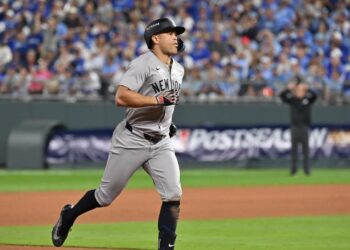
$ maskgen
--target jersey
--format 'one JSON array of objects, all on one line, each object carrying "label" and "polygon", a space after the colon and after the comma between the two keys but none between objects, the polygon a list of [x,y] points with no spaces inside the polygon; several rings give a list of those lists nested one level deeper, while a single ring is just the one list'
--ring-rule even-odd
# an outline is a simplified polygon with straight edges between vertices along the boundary
[{"label": "jersey", "polygon": [[317,96],[312,90],[308,90],[303,98],[299,98],[295,96],[294,96],[290,90],[285,90],[281,92],[280,97],[282,101],[289,104],[291,108],[291,124],[294,126],[309,126],[311,121],[311,105],[316,101],[317,97]]},{"label": "jersey", "polygon": [[[168,106],[154,105],[154,106],[135,108],[127,108],[125,119],[117,125],[113,133],[110,152],[107,162],[105,171],[100,186],[95,193],[96,199],[100,205],[108,205],[117,197],[124,188],[134,172],[142,166],[145,170],[152,178],[163,201],[178,201],[182,194],[180,179],[180,170],[169,135],[169,128],[171,123],[175,105]],[[184,73],[183,67],[174,60],[170,69],[151,52],[147,52],[132,61],[127,70],[121,79],[119,85],[126,87],[145,96],[157,96],[163,92],[171,89],[180,90]],[[145,134],[150,135],[164,135],[163,139],[156,143],[151,142],[144,137]],[[132,130],[127,129],[126,125],[127,121],[132,127]]]},{"label": "jersey", "polygon": [[[121,79],[119,84],[128,88],[145,96],[155,96],[160,95],[165,91],[173,89],[180,91],[184,74],[184,68],[176,60],[172,59],[172,65],[170,68],[156,57],[153,52],[150,51],[143,54],[131,62],[127,70]],[[169,134],[169,127],[172,121],[172,116],[176,105],[165,106],[161,105],[152,106],[137,108],[126,108],[126,120],[131,124],[133,128],[149,134],[164,135]]]}]

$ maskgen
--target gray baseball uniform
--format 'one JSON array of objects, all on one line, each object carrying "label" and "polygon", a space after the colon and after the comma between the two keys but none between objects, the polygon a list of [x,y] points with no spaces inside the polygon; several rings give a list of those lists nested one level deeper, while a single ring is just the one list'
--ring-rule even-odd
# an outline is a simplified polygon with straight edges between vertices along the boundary
[{"label": "gray baseball uniform", "polygon": [[[158,250],[175,250],[176,229],[180,211],[180,199],[182,195],[179,166],[169,136],[169,132],[174,133],[175,128],[171,123],[174,110],[181,86],[184,73],[183,67],[169,56],[183,51],[185,47],[179,35],[185,32],[185,28],[181,26],[176,26],[175,22],[169,18],[165,17],[154,20],[145,27],[144,37],[147,47],[167,62],[171,61],[169,67],[150,51],[132,61],[127,71],[122,78],[116,97],[116,104],[129,106],[140,104],[141,108],[127,108],[125,119],[115,128],[112,138],[112,145],[106,165],[104,174],[99,187],[95,189],[87,191],[84,195],[74,206],[67,204],[62,208],[60,215],[52,230],[51,238],[53,245],[58,247],[63,245],[74,222],[80,215],[99,207],[110,205],[123,189],[134,172],[141,167],[151,176],[163,202],[161,206],[158,221]],[[146,106],[147,103],[151,104],[157,101],[158,105]],[[142,100],[129,100],[133,96]],[[134,93],[127,90],[125,88],[131,89]]]},{"label": "gray baseball uniform", "polygon": [[[95,194],[95,198],[101,206],[107,206],[117,197],[126,185],[131,176],[138,168],[143,167],[147,173],[151,176],[161,197],[162,201],[176,201],[180,200],[182,193],[180,181],[180,175],[179,166],[168,134],[175,106],[173,105],[167,106],[157,105],[148,107],[136,108],[126,108],[126,118],[118,125],[114,131],[112,139],[112,144],[105,170],[101,183]],[[133,60],[119,83],[134,91],[146,96],[155,96],[160,94],[165,91],[173,89],[180,90],[185,69],[174,59],[172,64],[171,69],[157,58],[151,51],[150,51]]]}]

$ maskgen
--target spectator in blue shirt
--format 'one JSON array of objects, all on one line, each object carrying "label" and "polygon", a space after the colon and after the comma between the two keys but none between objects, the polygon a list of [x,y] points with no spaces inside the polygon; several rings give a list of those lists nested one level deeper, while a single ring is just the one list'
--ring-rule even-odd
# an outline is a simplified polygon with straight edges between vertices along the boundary
[{"label": "spectator in blue shirt", "polygon": [[278,30],[277,29],[275,21],[275,14],[273,9],[272,8],[268,8],[264,10],[263,10],[261,14],[262,14],[260,22],[260,29],[266,29],[270,30],[274,33],[276,34]]},{"label": "spectator in blue shirt", "polygon": [[207,61],[210,56],[210,51],[205,40],[201,39],[199,39],[195,44],[195,46],[191,53],[190,54],[192,58],[196,61]]},{"label": "spectator in blue shirt", "polygon": [[311,58],[309,54],[308,53],[308,49],[309,47],[305,44],[300,44],[296,49],[296,55],[295,55],[298,60],[300,65],[303,69],[307,69],[308,66]]},{"label": "spectator in blue shirt", "polygon": [[279,4],[278,10],[276,11],[275,18],[275,23],[278,31],[280,31],[285,27],[292,24],[296,18],[295,11],[290,7],[289,0],[281,0]]},{"label": "spectator in blue shirt", "polygon": [[330,59],[329,63],[326,65],[327,73],[327,77],[330,78],[332,77],[333,73],[334,72],[336,71],[340,73],[338,74],[343,74],[344,70],[344,68],[341,62],[342,53],[340,49],[338,48],[334,48],[331,52]]},{"label": "spectator in blue shirt", "polygon": [[108,98],[109,90],[110,86],[114,83],[113,80],[115,73],[119,70],[119,66],[116,59],[114,51],[109,51],[107,56],[102,67],[99,75],[101,83],[101,85],[100,94],[104,97]]}]

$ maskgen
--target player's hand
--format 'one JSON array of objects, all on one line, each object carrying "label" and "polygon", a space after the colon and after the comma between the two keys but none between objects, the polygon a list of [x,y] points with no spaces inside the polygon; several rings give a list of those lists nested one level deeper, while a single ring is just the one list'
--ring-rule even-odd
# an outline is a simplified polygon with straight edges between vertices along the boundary
[{"label": "player's hand", "polygon": [[169,134],[170,138],[171,138],[176,135],[177,131],[177,128],[175,124],[173,123],[172,122],[169,128]]},{"label": "player's hand", "polygon": [[161,94],[156,96],[157,104],[167,106],[172,105],[176,105],[179,99],[179,91],[174,89],[170,89],[172,90],[165,91]]}]

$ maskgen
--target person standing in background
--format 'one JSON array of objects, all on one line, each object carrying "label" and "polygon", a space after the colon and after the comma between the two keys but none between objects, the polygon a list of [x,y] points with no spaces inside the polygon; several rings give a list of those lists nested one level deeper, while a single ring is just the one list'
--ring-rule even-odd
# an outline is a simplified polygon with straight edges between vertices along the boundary
[{"label": "person standing in background", "polygon": [[302,148],[303,160],[303,166],[304,172],[307,176],[311,173],[311,169],[309,163],[309,128],[311,120],[311,105],[316,101],[317,97],[316,93],[309,89],[308,85],[304,82],[302,78],[297,76],[293,81],[289,83],[287,88],[280,93],[280,97],[283,102],[290,105],[291,133],[291,167],[290,172],[293,177],[297,173],[298,167],[297,169],[298,150],[300,144]]}]

